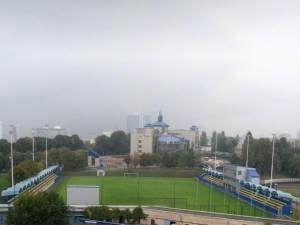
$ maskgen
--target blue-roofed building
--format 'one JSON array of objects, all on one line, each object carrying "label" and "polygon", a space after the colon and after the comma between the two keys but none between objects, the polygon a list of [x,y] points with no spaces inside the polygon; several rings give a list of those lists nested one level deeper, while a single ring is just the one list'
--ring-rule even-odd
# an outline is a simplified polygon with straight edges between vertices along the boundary
[{"label": "blue-roofed building", "polygon": [[95,151],[91,149],[88,149],[87,152],[88,163],[88,167],[98,168],[97,167],[99,166],[100,162],[100,155]]},{"label": "blue-roofed building", "polygon": [[241,180],[246,181],[251,183],[255,183],[259,184],[260,182],[260,176],[257,172],[255,168],[249,168],[242,166],[238,164],[223,164],[223,179],[225,188],[232,191],[236,192],[240,191],[241,187],[240,182]]},{"label": "blue-roofed building", "polygon": [[157,137],[157,146],[156,151],[157,153],[161,153],[168,152],[168,153],[180,151],[186,151],[187,149],[187,143],[184,138],[181,138],[173,135],[163,134]]},{"label": "blue-roofed building", "polygon": [[144,128],[136,128],[131,135],[130,151],[133,155],[136,151],[138,154],[147,153],[156,153],[169,152],[184,151],[190,148],[196,150],[198,146],[199,138],[199,134],[198,127],[193,126],[189,129],[185,130],[169,130],[169,125],[163,121],[163,116],[160,110],[157,122],[149,123],[144,126]]}]

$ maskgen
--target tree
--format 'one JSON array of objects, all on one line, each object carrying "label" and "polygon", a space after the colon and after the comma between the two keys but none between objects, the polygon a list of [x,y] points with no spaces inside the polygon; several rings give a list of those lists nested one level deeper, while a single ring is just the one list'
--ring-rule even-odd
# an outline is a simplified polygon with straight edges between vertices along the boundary
[{"label": "tree", "polygon": [[162,159],[161,155],[157,153],[153,153],[152,155],[152,159],[153,165],[154,165],[158,166],[156,167],[161,166],[162,160]]},{"label": "tree", "polygon": [[208,140],[207,135],[205,131],[202,131],[200,138],[200,146],[207,146],[208,142]]},{"label": "tree", "polygon": [[129,154],[124,157],[124,161],[126,164],[128,168],[131,162],[131,159],[130,154]]},{"label": "tree", "polygon": [[72,142],[71,146],[71,150],[75,150],[82,149],[83,147],[83,142],[79,137],[77,134],[73,134],[71,137],[71,144]]},{"label": "tree", "polygon": [[110,154],[115,155],[113,154],[118,155],[126,154],[130,153],[130,146],[128,143],[128,138],[125,132],[119,130],[113,133],[112,134],[110,138],[111,144]]},{"label": "tree", "polygon": [[51,142],[53,147],[58,148],[66,147],[70,149],[74,148],[73,147],[72,138],[66,135],[56,135],[54,139]]},{"label": "tree", "polygon": [[15,148],[16,150],[21,152],[32,151],[32,139],[28,137],[23,137],[25,138],[20,138],[16,141],[15,146]]},{"label": "tree", "polygon": [[148,215],[143,213],[143,209],[139,206],[140,207],[135,207],[132,212],[132,219],[133,219],[132,223],[140,222],[141,219],[145,219],[143,220],[147,219]]},{"label": "tree", "polygon": [[139,163],[141,167],[148,167],[153,165],[152,156],[150,153],[142,153],[139,157]]},{"label": "tree", "polygon": [[289,172],[290,176],[293,177],[297,178],[300,177],[300,155],[295,155],[294,157],[290,159],[290,163]]},{"label": "tree", "polygon": [[0,153],[4,154],[5,155],[9,153],[10,153],[10,144],[7,140],[3,139],[1,139],[0,142]]},{"label": "tree", "polygon": [[43,224],[44,225],[54,225],[52,224],[61,225],[65,225],[69,224],[68,217],[70,212],[68,208],[65,204],[63,200],[57,193],[51,192],[41,192],[36,195],[20,195],[13,205],[8,211],[6,223],[8,224],[29,225]]},{"label": "tree", "polygon": [[95,149],[100,155],[104,155],[103,156],[108,154],[111,148],[110,138],[105,135],[100,135],[102,136],[98,136],[95,141],[96,141],[95,145]]},{"label": "tree", "polygon": [[86,167],[87,165],[87,155],[85,151],[83,150],[77,149],[79,150],[76,150],[74,154],[75,154],[75,161],[76,169],[82,169]]},{"label": "tree", "polygon": [[135,153],[131,156],[131,161],[136,169],[137,165],[139,165],[139,156],[137,152],[133,152]]},{"label": "tree", "polygon": [[1,172],[5,169],[6,165],[6,159],[3,153],[0,152],[0,172]]},{"label": "tree", "polygon": [[187,167],[192,168],[194,168],[196,165],[196,160],[195,153],[193,149],[189,149],[187,152],[186,157],[186,163]]}]

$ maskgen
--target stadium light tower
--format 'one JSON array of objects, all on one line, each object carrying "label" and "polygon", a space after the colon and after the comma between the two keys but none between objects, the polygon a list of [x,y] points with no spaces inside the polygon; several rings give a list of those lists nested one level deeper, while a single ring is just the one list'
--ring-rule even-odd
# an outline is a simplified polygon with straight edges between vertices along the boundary
[{"label": "stadium light tower", "polygon": [[273,143],[272,158],[271,171],[270,188],[272,188],[272,184],[273,174],[273,167],[274,153],[274,146],[276,135],[275,133],[272,134],[273,138]]},{"label": "stadium light tower", "polygon": [[250,136],[251,135],[247,134],[247,142],[248,140],[247,145],[247,149],[246,162],[246,170],[247,172],[248,164],[248,154],[249,144],[249,140]]},{"label": "stadium light tower", "polygon": [[48,165],[47,162],[47,149],[48,151],[47,142],[48,132],[46,132],[46,163],[45,161],[46,165],[46,170]]},{"label": "stadium light tower", "polygon": [[216,160],[217,146],[217,131],[216,134],[216,141],[215,154],[214,165],[214,169],[216,172]]},{"label": "stadium light tower", "polygon": [[14,128],[15,128],[14,125],[8,125],[12,128],[11,129],[9,132],[11,141],[11,158],[10,156],[11,160],[11,177],[12,181],[11,184],[12,182],[12,187],[14,187],[14,177],[13,162],[13,146],[12,148],[13,142]]},{"label": "stadium light tower", "polygon": [[32,128],[32,132],[33,144],[32,149],[33,163],[34,161],[34,140],[35,134],[35,130],[36,129]]}]

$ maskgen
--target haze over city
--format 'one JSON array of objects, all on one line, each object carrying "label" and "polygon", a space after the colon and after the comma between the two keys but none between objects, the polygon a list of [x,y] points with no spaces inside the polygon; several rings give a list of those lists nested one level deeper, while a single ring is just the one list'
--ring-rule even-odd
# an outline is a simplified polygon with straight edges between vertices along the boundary
[{"label": "haze over city", "polygon": [[155,121],[161,109],[165,120],[172,129],[182,128],[187,129],[194,124],[209,133],[214,130],[218,132],[225,131],[226,135],[245,134],[249,129],[255,137],[263,136],[270,137],[272,133],[290,133],[294,138],[300,127],[300,111],[298,100],[300,94],[299,79],[300,1],[181,1],[172,0],[142,1],[57,1],[12,1],[0,1],[0,119],[3,123],[3,137],[8,138],[9,124],[20,124],[20,136],[30,136],[32,127],[41,127],[45,124],[52,126],[59,125],[81,136],[95,134],[100,135],[104,128],[126,130],[126,116],[136,110],[146,112]]}]

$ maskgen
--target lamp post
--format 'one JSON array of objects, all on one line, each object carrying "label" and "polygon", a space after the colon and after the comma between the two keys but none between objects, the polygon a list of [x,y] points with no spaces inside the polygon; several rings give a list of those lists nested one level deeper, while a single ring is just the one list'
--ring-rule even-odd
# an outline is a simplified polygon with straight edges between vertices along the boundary
[{"label": "lamp post", "polygon": [[272,188],[272,184],[273,172],[273,167],[274,153],[274,146],[276,135],[275,133],[272,134],[273,138],[273,143],[272,158],[271,171],[270,188]]},{"label": "lamp post", "polygon": [[34,161],[34,140],[35,134],[35,130],[36,129],[32,128],[32,132],[33,144],[32,149],[33,163]]},{"label": "lamp post", "polygon": [[14,186],[14,177],[13,162],[13,139],[14,131],[14,127],[13,125],[9,125],[11,128],[11,130],[9,131],[11,143],[11,158],[10,156],[11,160],[11,176],[12,182],[11,180],[12,186],[13,188]]},{"label": "lamp post", "polygon": [[47,140],[48,132],[46,132],[46,160],[45,165],[46,163],[46,168],[47,170],[47,165],[48,167],[47,162]]},{"label": "lamp post", "polygon": [[216,133],[216,141],[215,154],[214,168],[215,172],[216,170],[216,159],[217,145],[217,131]]},{"label": "lamp post", "polygon": [[247,142],[248,140],[247,145],[247,150],[246,163],[246,170],[247,172],[248,164],[248,156],[249,142],[249,136],[251,135],[247,134]]}]

